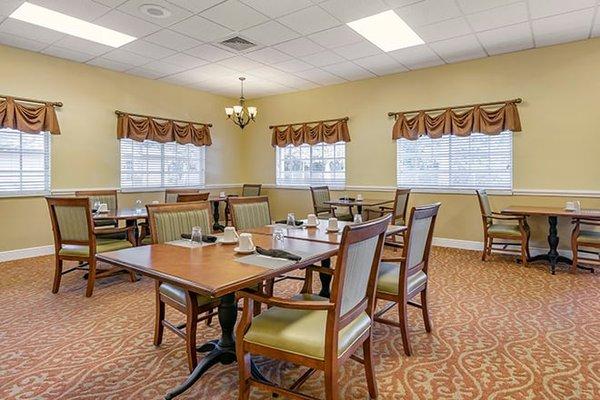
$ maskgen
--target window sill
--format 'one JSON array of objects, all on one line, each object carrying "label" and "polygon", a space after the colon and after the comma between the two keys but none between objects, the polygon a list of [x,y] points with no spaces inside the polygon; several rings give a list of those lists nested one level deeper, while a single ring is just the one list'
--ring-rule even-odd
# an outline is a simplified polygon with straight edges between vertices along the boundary
[{"label": "window sill", "polygon": [[335,186],[324,184],[318,184],[313,185],[309,184],[301,185],[286,185],[276,184],[274,185],[263,185],[264,187],[269,188],[281,189],[300,190],[309,190],[311,186],[328,186],[330,190],[335,191],[342,191],[346,190],[346,186]]},{"label": "window sill", "polygon": [[25,198],[44,197],[49,196],[52,194],[49,192],[36,192],[32,193],[6,193],[0,194],[0,199],[21,198]]},{"label": "window sill", "polygon": [[[172,189],[185,188],[183,187],[154,187],[152,188],[120,188],[120,192],[123,193],[144,193],[159,192],[163,192],[168,189]],[[203,189],[206,187],[204,186],[199,186],[198,189]]]}]

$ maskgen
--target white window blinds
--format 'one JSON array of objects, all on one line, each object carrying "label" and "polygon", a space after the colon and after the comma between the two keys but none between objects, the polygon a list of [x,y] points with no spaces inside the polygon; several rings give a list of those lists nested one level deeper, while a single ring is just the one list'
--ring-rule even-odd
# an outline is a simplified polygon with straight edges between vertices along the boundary
[{"label": "white window blinds", "polygon": [[24,133],[9,129],[0,129],[0,196],[29,195],[46,195],[50,193],[50,133],[46,132],[35,134]]},{"label": "white window blinds", "polygon": [[151,141],[138,142],[130,139],[120,139],[121,168],[121,189],[158,189],[168,187],[181,187],[185,186],[196,187],[202,187],[205,183],[205,148],[189,144],[183,145],[172,142],[163,144]]},{"label": "white window blinds", "polygon": [[470,189],[481,188],[503,190],[512,190],[512,132],[504,132],[498,135],[487,135],[475,133],[467,137],[460,137],[452,135],[446,135],[438,139],[434,139],[424,136],[414,141],[403,139],[397,140],[397,184],[401,187],[441,189]]},{"label": "white window blinds", "polygon": [[346,182],[345,153],[345,142],[340,142],[333,144],[318,144],[312,146],[305,144],[296,147],[290,146],[282,148],[276,147],[276,181],[277,185],[287,186],[302,185],[327,185],[335,187],[344,187]]}]

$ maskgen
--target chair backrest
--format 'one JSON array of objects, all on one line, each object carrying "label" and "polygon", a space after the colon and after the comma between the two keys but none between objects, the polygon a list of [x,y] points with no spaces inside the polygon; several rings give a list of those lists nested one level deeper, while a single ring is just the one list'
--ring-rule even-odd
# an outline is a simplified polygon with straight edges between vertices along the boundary
[{"label": "chair backrest", "polygon": [[406,215],[409,198],[410,193],[410,189],[402,189],[398,188],[396,190],[393,208],[393,216],[392,223],[400,225],[406,224]]},{"label": "chair backrest", "polygon": [[365,223],[346,226],[343,231],[334,272],[331,301],[335,303],[336,326],[328,326],[327,332],[331,328],[335,329],[335,334],[354,319],[361,313],[365,312],[372,318],[375,305],[376,282],[385,239],[385,233],[392,217],[387,213],[384,217],[369,221]]},{"label": "chair backrest", "polygon": [[269,204],[267,196],[258,196],[256,197],[230,197],[228,200],[231,213],[233,226],[238,230],[250,229],[271,224],[271,220]]},{"label": "chair backrest", "polygon": [[165,203],[173,203],[177,202],[178,195],[181,194],[194,194],[199,193],[199,189],[193,188],[178,188],[174,189],[166,189],[165,192]]},{"label": "chair backrest", "polygon": [[207,202],[189,202],[185,203],[157,204],[151,204],[146,206],[148,211],[148,218],[153,243],[163,243],[180,239],[183,233],[191,234],[192,227],[199,226],[202,230],[202,234],[209,234],[213,231],[211,229],[210,204]]},{"label": "chair backrest", "polygon": [[403,256],[404,260],[401,264],[400,283],[400,288],[406,288],[408,276],[409,277],[420,271],[427,272],[433,234],[436,219],[441,203],[435,203],[429,205],[413,207],[410,214],[403,252]]},{"label": "chair backrest", "polygon": [[317,186],[313,187],[311,186],[310,188],[313,204],[314,211],[317,216],[320,213],[326,212],[330,212],[332,209],[331,205],[324,203],[330,200],[330,192],[328,186]]},{"label": "chair backrest", "polygon": [[241,197],[253,197],[260,196],[261,192],[262,184],[243,184]]},{"label": "chair backrest", "polygon": [[207,201],[211,193],[207,192],[205,193],[201,193],[187,194],[181,193],[177,194],[177,198],[176,202],[180,203],[183,202],[196,202]]},{"label": "chair backrest", "polygon": [[485,189],[478,189],[476,191],[478,198],[479,203],[482,216],[486,219],[485,217],[488,217],[492,215],[492,211],[487,192]]},{"label": "chair backrest", "polygon": [[91,190],[89,191],[76,191],[74,196],[81,197],[89,197],[90,203],[92,206],[95,202],[106,203],[110,211],[118,209],[117,190]]},{"label": "chair backrest", "polygon": [[63,244],[72,244],[87,245],[91,248],[95,248],[95,236],[93,232],[93,223],[90,203],[87,197],[46,197],[52,225],[56,253],[60,250]]}]

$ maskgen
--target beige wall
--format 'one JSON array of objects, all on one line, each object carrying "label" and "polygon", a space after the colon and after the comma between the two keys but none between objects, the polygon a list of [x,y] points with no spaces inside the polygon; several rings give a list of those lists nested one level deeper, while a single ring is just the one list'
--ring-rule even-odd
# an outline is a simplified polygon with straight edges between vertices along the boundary
[{"label": "beige wall", "polygon": [[[3,78],[0,87],[0,93],[18,96],[61,101],[65,104],[58,112],[62,134],[52,136],[52,190],[87,188],[119,188],[119,153],[116,135],[116,122],[115,109],[139,113],[210,122],[214,124],[212,131],[213,145],[206,150],[206,180],[208,184],[233,183],[242,181],[241,175],[245,166],[239,133],[224,117],[223,107],[232,101],[227,98],[177,86],[127,75],[47,56],[7,47],[0,46],[0,74]],[[23,198],[0,198],[0,251],[46,245],[52,243],[48,214],[44,199],[40,197]],[[122,194],[119,199],[123,205],[132,204],[138,199],[161,199],[162,193]]]},{"label": "beige wall", "polygon": [[[525,102],[519,106],[524,131],[514,135],[514,189],[519,190],[557,190],[594,191],[600,196],[600,115],[598,111],[600,39],[510,54],[322,88],[309,91],[268,97],[254,102],[259,108],[259,121],[244,136],[244,146],[250,164],[248,180],[274,184],[274,151],[270,145],[269,124],[350,116],[349,126],[352,142],[347,145],[347,186],[396,186],[395,143],[390,139],[393,120],[387,117],[388,111],[435,107],[522,97]],[[418,194],[413,197],[413,204],[440,201],[443,205],[436,233],[438,237],[475,241],[482,240],[480,216],[475,195],[445,194]],[[269,193],[276,217],[282,217],[289,210],[305,213],[311,208],[309,191],[270,189]],[[510,204],[563,205],[569,197],[496,196],[492,198],[494,208],[499,209]],[[544,241],[547,228],[544,220],[534,219],[534,236],[538,242]],[[580,198],[585,207],[600,207],[600,198]],[[363,191],[364,196],[391,197],[392,193]],[[561,221],[563,237],[568,229],[568,221]]]}]

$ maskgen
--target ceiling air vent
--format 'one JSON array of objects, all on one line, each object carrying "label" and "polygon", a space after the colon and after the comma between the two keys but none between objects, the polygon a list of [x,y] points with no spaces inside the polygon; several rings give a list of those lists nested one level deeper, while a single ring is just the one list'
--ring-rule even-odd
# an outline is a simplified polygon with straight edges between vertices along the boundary
[{"label": "ceiling air vent", "polygon": [[231,38],[221,42],[219,43],[222,45],[235,50],[238,51],[243,51],[256,46],[255,44],[241,37],[237,36],[232,38]]}]

